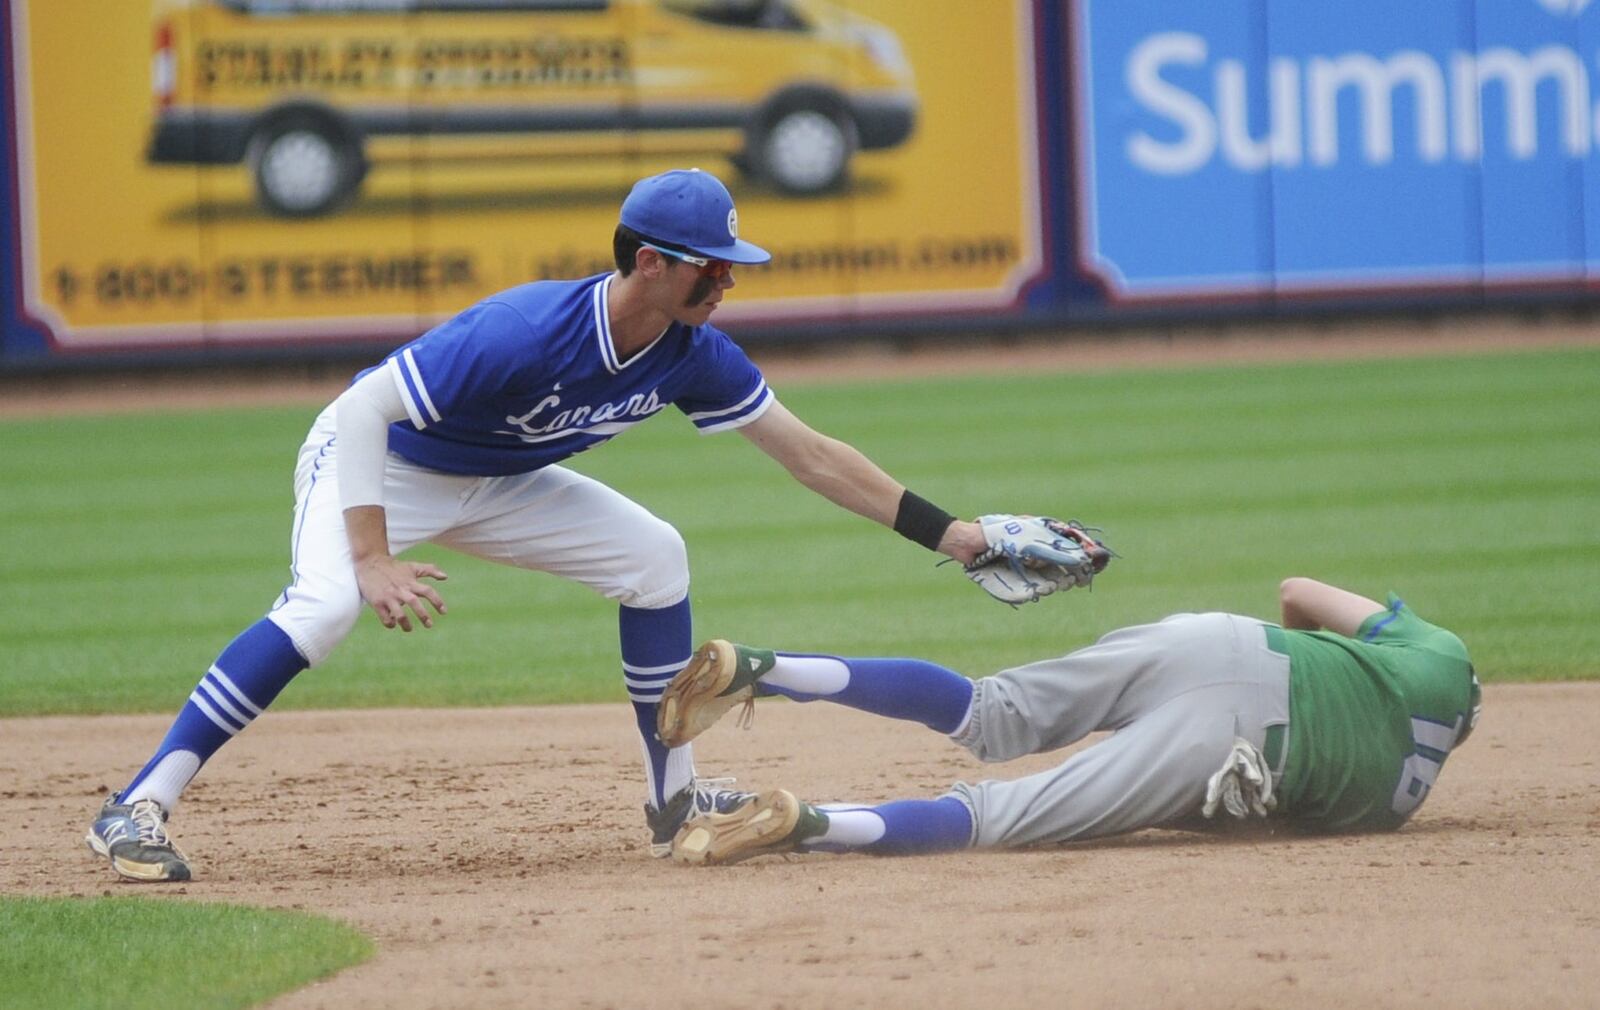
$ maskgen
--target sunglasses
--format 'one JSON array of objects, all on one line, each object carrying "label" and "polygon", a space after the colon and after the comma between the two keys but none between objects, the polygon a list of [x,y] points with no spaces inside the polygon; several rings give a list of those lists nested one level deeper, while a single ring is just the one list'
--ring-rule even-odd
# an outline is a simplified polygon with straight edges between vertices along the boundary
[{"label": "sunglasses", "polygon": [[660,253],[699,268],[699,274],[703,277],[720,279],[731,274],[733,265],[731,261],[703,257],[663,247],[647,241],[641,241],[641,244]]}]

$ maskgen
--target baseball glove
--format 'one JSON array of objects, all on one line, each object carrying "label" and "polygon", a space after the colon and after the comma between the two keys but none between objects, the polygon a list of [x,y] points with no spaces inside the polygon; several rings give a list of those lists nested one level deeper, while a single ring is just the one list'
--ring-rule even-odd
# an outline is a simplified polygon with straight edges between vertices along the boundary
[{"label": "baseball glove", "polygon": [[1012,605],[1036,601],[1055,592],[1092,584],[1093,577],[1104,570],[1115,553],[1091,536],[1091,530],[1076,521],[1065,522],[1053,518],[996,514],[978,517],[989,547],[964,567],[967,577],[995,598]]}]

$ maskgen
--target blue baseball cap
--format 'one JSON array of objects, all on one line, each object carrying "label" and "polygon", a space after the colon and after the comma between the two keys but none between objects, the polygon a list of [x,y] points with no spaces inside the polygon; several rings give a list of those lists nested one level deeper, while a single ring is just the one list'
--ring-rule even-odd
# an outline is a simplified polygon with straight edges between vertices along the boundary
[{"label": "blue baseball cap", "polygon": [[715,176],[697,169],[673,170],[640,180],[633,187],[621,207],[620,223],[646,238],[705,257],[743,264],[767,263],[772,257],[767,251],[738,237],[737,215],[730,192]]}]

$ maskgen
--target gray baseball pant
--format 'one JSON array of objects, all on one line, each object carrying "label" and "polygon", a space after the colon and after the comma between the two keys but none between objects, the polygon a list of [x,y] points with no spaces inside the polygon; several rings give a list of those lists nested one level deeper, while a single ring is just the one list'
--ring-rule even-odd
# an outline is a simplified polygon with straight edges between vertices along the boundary
[{"label": "gray baseball pant", "polygon": [[[1158,623],[1116,630],[1087,647],[1062,657],[1007,670],[976,682],[971,721],[955,738],[984,761],[1000,761],[1065,747],[1096,731],[1114,731],[1111,736],[1077,752],[1053,769],[1014,780],[956,784],[949,793],[973,812],[975,846],[1001,847],[1102,837],[1170,823],[1199,813],[1209,777],[1223,766],[1237,735],[1265,751],[1276,778],[1281,775],[1289,713],[1289,659],[1269,646],[1262,621],[1227,613],[1176,614]],[[1269,727],[1279,727],[1268,747]]]}]

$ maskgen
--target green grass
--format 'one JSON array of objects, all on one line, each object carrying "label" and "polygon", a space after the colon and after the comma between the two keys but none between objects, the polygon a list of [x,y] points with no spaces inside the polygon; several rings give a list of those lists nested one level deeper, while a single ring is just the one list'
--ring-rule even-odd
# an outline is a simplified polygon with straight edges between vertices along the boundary
[{"label": "green grass", "polygon": [[[1314,575],[1374,596],[1395,588],[1423,615],[1460,633],[1486,680],[1594,677],[1600,640],[1600,351],[1574,349],[1489,356],[1004,378],[858,383],[780,389],[786,404],[821,430],[852,441],[918,492],[956,512],[1038,511],[1098,522],[1122,556],[1094,589],[1013,612],[990,601],[926,552],[804,491],[736,434],[701,438],[673,411],[575,464],[674,522],[690,543],[697,633],[797,649],[926,656],[974,675],[1077,647],[1110,628],[1191,608],[1273,614],[1277,581],[1290,574]],[[0,714],[175,710],[224,643],[263,612],[286,581],[292,462],[314,410],[294,408],[0,423],[0,556],[8,560],[8,593],[0,630]],[[431,633],[385,632],[368,616],[329,663],[290,685],[283,707],[453,705],[620,700],[614,606],[576,585],[423,548],[453,576],[443,587],[452,611]]]},{"label": "green grass", "polygon": [[185,1008],[221,1010],[251,1006],[365,960],[374,951],[371,942],[345,925],[302,913],[143,898],[51,899],[0,897],[0,1005],[10,1010],[127,1010]]}]

